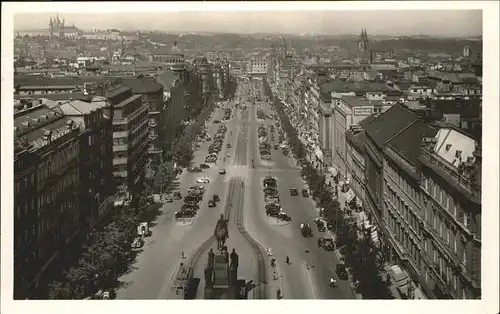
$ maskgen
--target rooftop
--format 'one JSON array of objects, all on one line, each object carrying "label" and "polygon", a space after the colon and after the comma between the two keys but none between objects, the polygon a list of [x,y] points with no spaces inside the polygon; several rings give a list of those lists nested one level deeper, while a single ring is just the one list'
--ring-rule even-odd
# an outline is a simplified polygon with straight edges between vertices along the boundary
[{"label": "rooftop", "polygon": [[130,97],[129,97],[126,99],[115,105],[114,104],[114,108],[121,108],[125,106],[135,100],[142,97],[142,95],[134,95]]},{"label": "rooftop", "polygon": [[387,145],[395,151],[408,162],[414,166],[420,165],[418,161],[421,153],[421,147],[420,143],[424,137],[433,137],[437,133],[437,129],[431,127],[420,120],[414,120],[410,125],[406,127],[402,130],[390,140],[388,141]]},{"label": "rooftop", "polygon": [[121,84],[132,89],[132,94],[142,94],[155,93],[163,90],[163,85],[158,82],[152,77],[130,77],[128,78],[121,78]]},{"label": "rooftop", "polygon": [[367,92],[383,92],[394,91],[393,88],[384,83],[376,82],[369,82],[365,81],[359,82],[338,80],[334,80],[324,84],[320,86],[320,93],[325,97],[329,98],[330,93],[334,92],[341,93],[350,93],[352,92],[365,94]]},{"label": "rooftop", "polygon": [[172,90],[171,89],[175,80],[179,79],[179,74],[173,71],[163,71],[162,73],[157,76],[156,80],[163,86],[163,90],[166,91]]},{"label": "rooftop", "polygon": [[[475,140],[460,132],[454,129],[450,128],[441,128],[435,136],[437,142],[434,148],[434,152],[449,163],[455,167],[458,167],[459,163],[466,162],[468,158],[473,158],[473,153],[475,150]],[[461,156],[457,157],[457,152],[460,151],[460,155]]]},{"label": "rooftop", "polygon": [[382,105],[384,101],[380,100],[369,100],[362,96],[342,96],[342,100],[344,100],[351,107],[356,107],[371,106]]},{"label": "rooftop", "polygon": [[49,78],[45,77],[23,76],[14,76],[14,86],[72,86],[79,87],[83,86],[85,82],[105,83],[110,81],[114,78],[108,77],[100,77],[96,76],[86,77],[65,77]]},{"label": "rooftop", "polygon": [[381,148],[389,141],[401,132],[416,120],[418,119],[417,115],[411,112],[409,109],[405,108],[400,104],[394,104],[392,107],[380,115],[365,128],[367,135],[372,138],[376,145]]},{"label": "rooftop", "polygon": [[21,112],[16,113],[14,117],[15,150],[34,148],[39,148],[45,145],[46,141],[43,138],[47,131],[50,131],[53,138],[57,138],[68,132],[68,124],[72,126],[72,121],[64,117],[61,111],[57,109],[56,110],[50,109],[45,105],[39,105],[39,106],[27,109]]},{"label": "rooftop", "polygon": [[97,109],[105,107],[107,105],[106,98],[102,97],[95,97],[89,101],[75,100],[71,100],[63,102],[62,101],[60,105],[56,102],[52,102],[47,105],[51,108],[54,107],[59,107],[62,112],[66,115],[71,116],[79,116],[88,114]]},{"label": "rooftop", "polygon": [[120,85],[113,87],[108,90],[105,95],[106,98],[113,98],[120,94],[125,92],[131,90],[131,88],[126,86]]}]

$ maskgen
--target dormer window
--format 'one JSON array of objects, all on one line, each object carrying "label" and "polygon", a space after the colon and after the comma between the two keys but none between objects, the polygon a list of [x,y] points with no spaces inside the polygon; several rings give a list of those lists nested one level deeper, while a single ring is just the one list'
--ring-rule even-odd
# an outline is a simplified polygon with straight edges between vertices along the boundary
[{"label": "dormer window", "polygon": [[455,158],[460,158],[461,156],[462,151],[461,150],[457,150],[455,154]]},{"label": "dormer window", "polygon": [[452,145],[451,144],[447,144],[445,148],[447,152],[448,151],[451,149]]}]

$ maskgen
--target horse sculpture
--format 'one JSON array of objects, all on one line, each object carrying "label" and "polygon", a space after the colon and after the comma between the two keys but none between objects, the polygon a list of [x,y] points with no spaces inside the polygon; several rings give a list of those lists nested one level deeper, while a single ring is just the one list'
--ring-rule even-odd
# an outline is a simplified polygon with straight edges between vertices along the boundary
[{"label": "horse sculpture", "polygon": [[228,220],[224,219],[223,214],[221,214],[219,219],[217,222],[215,230],[214,235],[217,241],[217,250],[221,250],[225,243],[228,237],[227,221]]}]

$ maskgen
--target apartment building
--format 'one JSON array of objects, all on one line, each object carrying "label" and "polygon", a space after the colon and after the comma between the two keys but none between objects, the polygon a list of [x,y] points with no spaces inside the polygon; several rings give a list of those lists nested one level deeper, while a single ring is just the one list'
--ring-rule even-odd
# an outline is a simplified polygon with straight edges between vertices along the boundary
[{"label": "apartment building", "polygon": [[123,86],[130,87],[133,95],[141,95],[143,104],[147,105],[149,109],[149,144],[148,153],[152,161],[157,164],[158,163],[162,152],[161,145],[159,141],[159,134],[163,132],[165,125],[164,121],[161,120],[161,113],[164,107],[163,92],[164,86],[151,77],[135,77],[133,78],[123,78],[119,81]]},{"label": "apartment building", "polygon": [[408,297],[415,291],[422,291],[430,298],[478,298],[480,294],[480,249],[481,245],[480,224],[481,219],[480,180],[481,157],[479,145],[471,138],[457,128],[445,123],[425,122],[403,105],[397,104],[365,126],[365,199],[364,204],[381,231],[380,244],[387,263],[399,265],[411,277],[412,282],[403,293]]},{"label": "apartment building", "polygon": [[110,103],[113,109],[113,173],[117,190],[126,195],[139,193],[142,189],[145,168],[148,158],[149,136],[149,106],[142,101],[142,95],[133,95],[130,87],[120,85],[108,90],[105,96]]},{"label": "apartment building", "polygon": [[347,154],[346,131],[348,131],[351,125],[356,125],[372,114],[385,112],[392,105],[386,104],[380,100],[370,100],[365,97],[359,96],[347,96],[335,93],[332,95],[333,111],[333,116],[332,118],[334,133],[332,140],[334,144],[331,144],[332,150],[332,160],[338,172],[344,176],[347,174]]},{"label": "apartment building", "polygon": [[51,108],[59,108],[65,116],[71,119],[80,129],[80,158],[79,162],[80,170],[80,180],[82,192],[80,195],[80,204],[85,210],[84,214],[88,230],[94,227],[97,222],[107,214],[112,207],[115,190],[113,175],[113,152],[112,148],[113,116],[113,112],[105,97],[97,96],[86,100],[46,101]]},{"label": "apartment building", "polygon": [[364,154],[365,149],[364,145],[365,137],[365,129],[378,115],[374,114],[359,122],[359,124],[353,125],[346,131],[346,147],[347,151],[346,158],[346,175],[349,185],[349,189],[346,195],[346,201],[349,203],[355,201],[358,207],[362,207],[365,196],[364,188],[365,184],[365,165]]},{"label": "apartment building", "polygon": [[248,62],[247,70],[248,74],[259,74],[263,75],[267,74],[269,62],[267,57],[265,56],[252,56]]},{"label": "apartment building", "polygon": [[476,299],[481,297],[481,166],[482,162],[481,149],[481,144],[459,129],[448,126],[441,126],[435,137],[425,138],[420,159],[422,163],[422,171],[420,189],[421,193],[420,202],[425,211],[423,226],[426,233],[423,240],[425,254],[427,258],[423,276],[426,282],[436,290],[436,294],[445,298],[464,299]]},{"label": "apartment building", "polygon": [[85,223],[79,198],[80,186],[79,159],[80,155],[79,144],[80,129],[76,123],[65,117],[59,109],[50,109],[46,105],[37,103],[17,104],[14,109],[14,250],[14,299],[36,298],[40,291],[36,290],[44,288],[50,279],[49,274],[57,269],[58,261],[63,258],[63,251],[77,235]]}]

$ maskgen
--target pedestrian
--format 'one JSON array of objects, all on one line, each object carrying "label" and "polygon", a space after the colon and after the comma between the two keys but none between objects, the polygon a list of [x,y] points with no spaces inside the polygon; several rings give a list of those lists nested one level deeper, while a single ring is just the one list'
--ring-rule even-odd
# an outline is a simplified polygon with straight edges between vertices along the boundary
[{"label": "pedestrian", "polygon": [[184,251],[181,251],[181,259],[185,259],[185,255]]}]

